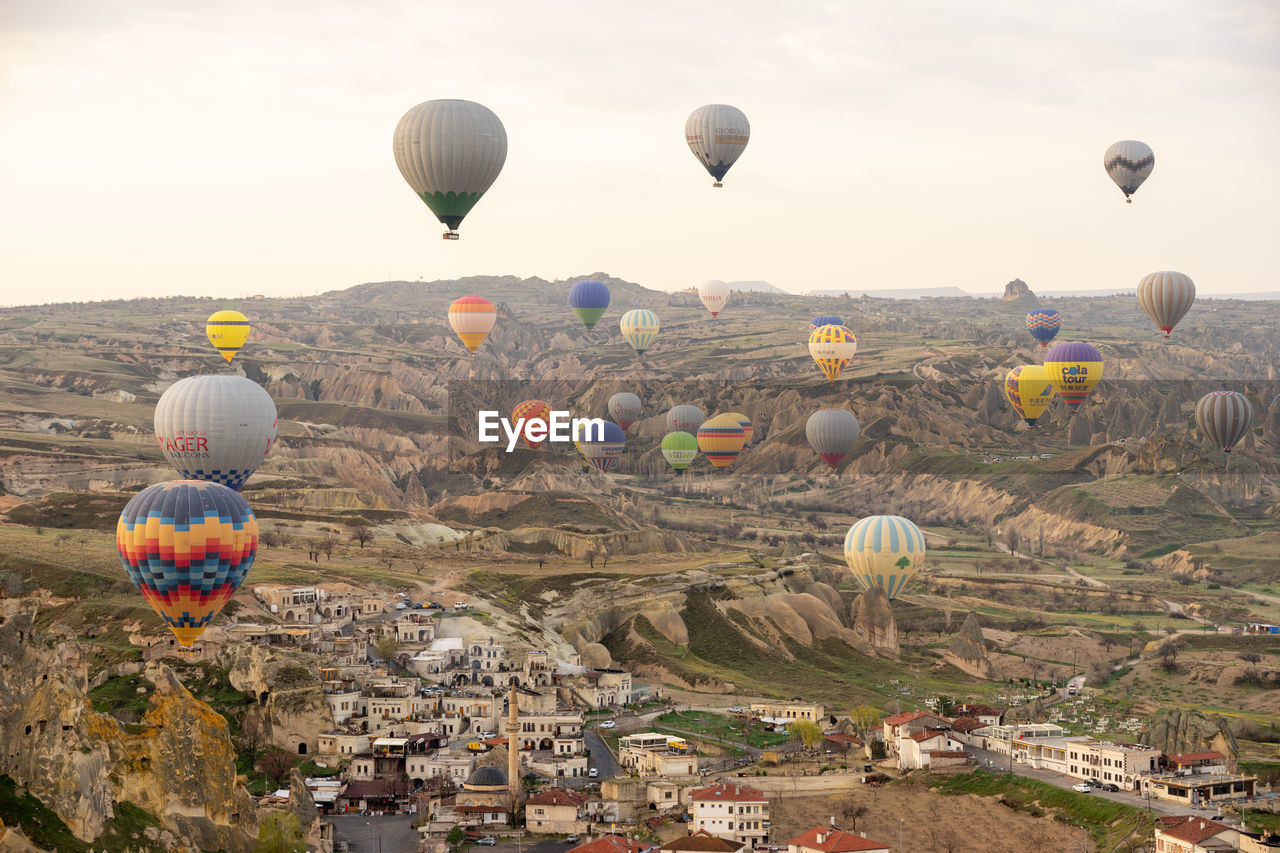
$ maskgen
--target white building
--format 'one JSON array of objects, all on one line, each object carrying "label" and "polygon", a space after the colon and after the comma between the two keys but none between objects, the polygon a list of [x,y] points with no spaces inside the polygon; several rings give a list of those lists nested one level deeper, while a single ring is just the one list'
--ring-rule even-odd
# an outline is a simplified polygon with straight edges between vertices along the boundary
[{"label": "white building", "polygon": [[691,795],[691,832],[703,831],[738,843],[747,844],[753,848],[767,844],[770,830],[770,813],[768,800],[763,791],[739,784],[718,783],[693,791]]}]

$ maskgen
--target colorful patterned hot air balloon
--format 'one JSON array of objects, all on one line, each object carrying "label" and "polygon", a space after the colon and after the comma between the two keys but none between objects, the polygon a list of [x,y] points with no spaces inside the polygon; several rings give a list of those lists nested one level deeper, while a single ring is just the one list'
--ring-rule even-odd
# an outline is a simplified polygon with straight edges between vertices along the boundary
[{"label": "colorful patterned hot air balloon", "polygon": [[602,440],[595,440],[595,436],[591,435],[581,440],[581,452],[594,467],[604,473],[608,473],[616,461],[623,454],[625,447],[625,432],[618,424],[605,421]]},{"label": "colorful patterned hot air balloon", "polygon": [[238,491],[270,452],[277,430],[277,411],[269,394],[255,382],[239,375],[202,375],[182,379],[165,390],[156,405],[154,416],[155,438],[166,459],[185,479],[213,481]]},{"label": "colorful patterned hot air balloon", "polygon": [[738,421],[744,432],[744,448],[750,446],[752,438],[754,434],[754,426],[750,420],[746,415],[736,412],[727,413],[727,416],[734,418]]},{"label": "colorful patterned hot air balloon", "polygon": [[448,314],[450,325],[471,353],[475,353],[496,323],[496,310],[492,303],[483,297],[473,295],[459,298],[451,304]]},{"label": "colorful patterned hot air balloon", "polygon": [[1044,367],[1036,365],[1014,367],[1006,376],[1004,387],[1006,397],[1019,416],[1030,426],[1034,426],[1037,420],[1052,402],[1054,391]]},{"label": "colorful patterned hot air balloon", "polygon": [[653,312],[645,309],[632,309],[624,314],[620,321],[620,329],[625,339],[631,344],[638,354],[643,354],[652,344],[658,335],[660,327],[658,316]]},{"label": "colorful patterned hot air balloon", "polygon": [[1074,342],[1064,342],[1054,346],[1045,356],[1044,368],[1051,386],[1075,412],[1101,379],[1103,371],[1102,357],[1099,351],[1088,343]]},{"label": "colorful patterned hot air balloon", "polygon": [[846,559],[855,580],[864,590],[879,588],[890,599],[894,599],[922,566],[925,553],[925,537],[913,522],[899,516],[880,515],[864,518],[852,525],[846,537],[844,549]]},{"label": "colorful patterned hot air balloon", "polygon": [[686,470],[696,458],[699,451],[698,441],[694,435],[683,431],[676,431],[666,434],[661,443],[661,452],[672,468],[678,471]]},{"label": "colorful patterned hot air balloon", "polygon": [[206,334],[210,342],[229,363],[245,343],[250,335],[250,324],[246,316],[235,310],[221,310],[211,315],[206,322]]},{"label": "colorful patterned hot air balloon", "polygon": [[135,495],[124,508],[117,525],[117,547],[120,558],[130,578],[183,646],[190,646],[209,625],[243,581],[255,559],[258,529],[255,517],[247,502],[236,492],[217,483],[186,480],[156,484]]},{"label": "colorful patterned hot air balloon", "polygon": [[842,326],[828,325],[814,330],[809,336],[809,352],[828,379],[833,382],[837,379],[845,366],[856,352],[856,338],[852,332]]},{"label": "colorful patterned hot air balloon", "polygon": [[521,440],[530,450],[535,450],[545,442],[545,438],[535,441],[530,440],[525,428],[533,421],[540,421],[549,428],[549,419],[551,408],[547,402],[539,399],[524,400],[513,408],[511,419],[513,424],[518,423],[521,418],[525,419],[525,426],[521,428]]},{"label": "colorful patterned hot air balloon", "polygon": [[397,166],[410,187],[448,229],[443,236],[447,239],[458,239],[457,227],[498,177],[507,155],[507,137],[502,123],[492,111],[480,104],[466,100],[444,99],[421,103],[407,111],[394,129],[393,152]]},{"label": "colorful patterned hot air balloon", "polygon": [[749,141],[750,131],[749,123],[744,113],[735,107],[722,104],[711,104],[702,106],[693,111],[686,121],[685,132],[686,140],[693,153],[714,179],[713,187],[721,187],[723,177],[741,155]]},{"label": "colorful patterned hot air balloon", "polygon": [[805,429],[807,439],[814,450],[829,467],[835,469],[855,444],[860,433],[860,426],[855,416],[849,410],[828,408],[817,411],[808,418]]},{"label": "colorful patterned hot air balloon", "polygon": [[666,427],[669,432],[684,432],[692,434],[696,434],[698,428],[707,419],[699,407],[689,404],[681,404],[672,407],[666,415]]},{"label": "colorful patterned hot air balloon", "polygon": [[1202,433],[1228,454],[1246,436],[1252,426],[1253,410],[1249,400],[1241,393],[1229,391],[1218,391],[1207,394],[1198,401],[1195,408],[1195,420]]},{"label": "colorful patterned hot air balloon", "polygon": [[1028,329],[1035,340],[1039,342],[1041,348],[1047,348],[1050,342],[1059,332],[1062,321],[1060,313],[1053,309],[1037,309],[1027,314],[1025,323]]},{"label": "colorful patterned hot air balloon", "polygon": [[1125,193],[1126,203],[1131,203],[1131,196],[1150,175],[1154,167],[1154,155],[1150,147],[1140,141],[1124,140],[1111,145],[1104,154],[1104,168],[1113,181]]},{"label": "colorful patterned hot air balloon", "polygon": [[569,305],[588,330],[592,330],[610,304],[610,292],[607,286],[599,281],[587,280],[575,283],[570,290],[569,297]]},{"label": "colorful patterned hot air balloon", "polygon": [[730,296],[730,288],[726,282],[718,280],[710,280],[698,286],[698,293],[700,300],[714,319],[725,306]]},{"label": "colorful patterned hot air balloon", "polygon": [[732,463],[740,454],[745,444],[745,433],[736,417],[724,414],[720,414],[713,417],[700,426],[696,436],[698,445],[704,456],[716,467],[725,467]]},{"label": "colorful patterned hot air balloon", "polygon": [[827,325],[842,326],[845,324],[842,319],[833,315],[820,315],[811,321],[808,329],[810,333],[817,329]]},{"label": "colorful patterned hot air balloon", "polygon": [[633,393],[627,392],[621,392],[611,396],[608,402],[608,411],[610,416],[624,431],[642,416],[643,406],[641,399]]},{"label": "colorful patterned hot air balloon", "polygon": [[1176,324],[1189,310],[1195,299],[1195,286],[1191,279],[1182,273],[1171,271],[1162,271],[1149,274],[1142,279],[1137,288],[1137,300],[1144,311],[1168,337]]}]

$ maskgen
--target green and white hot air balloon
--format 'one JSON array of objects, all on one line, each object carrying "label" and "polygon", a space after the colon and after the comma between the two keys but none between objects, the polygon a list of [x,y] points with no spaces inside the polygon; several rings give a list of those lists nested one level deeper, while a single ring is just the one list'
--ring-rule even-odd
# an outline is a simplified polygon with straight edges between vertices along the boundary
[{"label": "green and white hot air balloon", "polygon": [[666,434],[661,443],[661,452],[672,468],[678,471],[686,470],[696,458],[699,452],[698,442],[695,436],[682,430]]}]

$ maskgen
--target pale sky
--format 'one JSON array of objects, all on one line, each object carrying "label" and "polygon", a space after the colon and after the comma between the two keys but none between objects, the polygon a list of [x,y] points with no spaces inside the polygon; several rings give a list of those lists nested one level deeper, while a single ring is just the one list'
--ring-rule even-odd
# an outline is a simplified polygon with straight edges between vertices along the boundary
[{"label": "pale sky", "polygon": [[[766,280],[787,290],[946,286],[989,293],[1016,276],[1043,290],[1133,287],[1145,273],[1170,268],[1191,275],[1201,293],[1280,290],[1280,4],[1267,0],[1038,3],[1025,0],[860,2],[610,2],[263,1],[3,0],[0,17],[0,304],[179,295],[299,295],[372,281],[498,274],[560,278],[599,270],[655,288],[680,289],[709,278]],[[391,154],[392,129],[408,107],[435,98],[475,99],[498,113],[510,139],[505,169],[452,241],[401,178]],[[751,120],[751,142],[718,191],[682,139],[685,118],[697,105],[734,104]],[[1156,151],[1156,170],[1128,206],[1100,164],[1107,145],[1123,138],[1143,139]]]}]

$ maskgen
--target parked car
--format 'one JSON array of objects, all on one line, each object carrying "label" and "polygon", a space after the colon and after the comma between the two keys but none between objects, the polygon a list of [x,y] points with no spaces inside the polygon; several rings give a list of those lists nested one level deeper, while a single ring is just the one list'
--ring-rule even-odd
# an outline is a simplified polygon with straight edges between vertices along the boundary
[{"label": "parked car", "polygon": [[1120,791],[1120,787],[1114,783],[1108,783],[1104,785],[1106,791],[1115,793]]},{"label": "parked car", "polygon": [[440,602],[436,601],[433,601],[428,604],[428,609],[444,609],[444,605]]},{"label": "parked car", "polygon": [[476,844],[480,846],[496,846],[496,840],[493,836],[488,836],[479,839]]},{"label": "parked car", "polygon": [[1103,783],[1095,779],[1086,779],[1085,783],[1096,789],[1101,789],[1105,787]]},{"label": "parked car", "polygon": [[1071,790],[1081,793],[1091,793],[1092,789],[1091,785],[1082,782],[1071,786]]},{"label": "parked car", "polygon": [[731,706],[726,709],[726,712],[731,714],[743,712],[743,708],[739,706]]},{"label": "parked car", "polygon": [[606,720],[600,723],[600,729],[612,729],[616,728],[616,722],[612,720]]},{"label": "parked car", "polygon": [[402,600],[395,605],[395,610],[403,610],[407,609],[407,605]]},{"label": "parked car", "polygon": [[578,840],[578,834],[570,834],[565,837],[565,842],[570,843],[576,843]]},{"label": "parked car", "polygon": [[598,769],[593,767],[589,769],[588,774],[589,778],[597,778],[599,774]]}]

